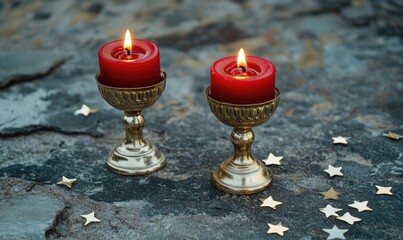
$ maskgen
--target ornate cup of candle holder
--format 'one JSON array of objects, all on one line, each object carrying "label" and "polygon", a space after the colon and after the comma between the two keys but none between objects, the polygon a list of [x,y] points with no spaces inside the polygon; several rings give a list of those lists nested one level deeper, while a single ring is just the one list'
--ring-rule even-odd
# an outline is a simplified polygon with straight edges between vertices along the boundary
[{"label": "ornate cup of candle holder", "polygon": [[272,184],[273,178],[271,171],[265,166],[263,162],[254,158],[251,153],[251,146],[254,140],[254,135],[252,128],[262,124],[268,120],[276,109],[279,103],[279,97],[280,93],[277,88],[274,100],[256,104],[233,104],[217,101],[210,97],[210,87],[207,86],[206,93],[211,112],[223,123],[233,128],[231,136],[231,141],[234,146],[234,152],[232,156],[223,162],[217,170],[213,172],[212,180],[213,184],[219,189],[225,192],[235,194],[251,194],[259,192],[267,188]]},{"label": "ornate cup of candle holder", "polygon": [[101,95],[105,101],[115,108],[124,111],[124,115],[122,121],[126,134],[125,141],[114,149],[114,150],[107,160],[107,165],[112,171],[122,175],[145,175],[157,171],[165,166],[166,162],[165,157],[154,145],[143,139],[142,132],[145,120],[142,114],[142,110],[151,106],[158,100],[165,88],[166,81],[166,72],[161,72],[162,81],[160,83],[150,86],[138,88],[117,88],[104,85],[99,80],[99,74],[96,75],[97,84]]}]

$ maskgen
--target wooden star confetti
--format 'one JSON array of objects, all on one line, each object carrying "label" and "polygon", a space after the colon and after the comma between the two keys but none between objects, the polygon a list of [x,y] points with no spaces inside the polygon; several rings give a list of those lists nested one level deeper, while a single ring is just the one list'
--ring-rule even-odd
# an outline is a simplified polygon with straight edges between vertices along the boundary
[{"label": "wooden star confetti", "polygon": [[340,193],[336,191],[335,190],[332,186],[328,191],[324,192],[319,192],[324,196],[323,200],[332,199],[336,200],[338,199],[338,195],[340,195]]},{"label": "wooden star confetti", "polygon": [[267,198],[263,200],[264,199],[259,199],[262,201],[262,205],[261,203],[260,207],[270,207],[274,209],[276,209],[277,204],[278,205],[281,205],[282,203],[283,202],[276,201],[271,197],[273,196],[271,196]]},{"label": "wooden star confetti", "polygon": [[92,213],[86,215],[82,215],[80,216],[86,219],[85,225],[84,223],[85,226],[92,222],[98,222],[102,221],[94,216],[95,213],[94,212],[90,212]]},{"label": "wooden star confetti", "polygon": [[270,153],[267,159],[262,161],[266,164],[264,165],[281,165],[280,161],[283,159],[283,156],[279,156],[277,157],[275,156],[271,153]]},{"label": "wooden star confetti", "polygon": [[377,185],[375,185],[378,190],[376,194],[379,195],[393,195],[392,191],[391,193],[392,187],[385,187]]},{"label": "wooden star confetti", "polygon": [[88,105],[83,104],[81,108],[81,109],[75,111],[74,114],[76,116],[82,114],[80,115],[87,116],[92,113],[96,113],[96,109],[92,109],[87,106]]},{"label": "wooden star confetti", "polygon": [[398,134],[393,132],[390,132],[386,134],[383,134],[383,136],[391,139],[398,140],[402,138],[403,138],[403,135]]},{"label": "wooden star confetti", "polygon": [[327,240],[336,239],[345,239],[344,234],[344,233],[348,232],[348,229],[339,229],[335,224],[332,229],[321,229],[325,232],[329,234]]},{"label": "wooden star confetti", "polygon": [[372,209],[367,206],[368,202],[369,201],[358,202],[360,201],[354,201],[354,203],[353,204],[349,204],[348,206],[354,208],[355,208],[359,211],[358,212],[366,211],[370,211],[374,210]]},{"label": "wooden star confetti", "polygon": [[73,183],[77,181],[78,180],[74,178],[72,179],[67,178],[64,176],[62,176],[62,180],[56,183],[59,185],[64,185],[68,187],[69,188],[71,188]]},{"label": "wooden star confetti", "polygon": [[275,225],[268,223],[269,228],[267,232],[269,234],[275,233],[281,236],[284,236],[284,232],[289,230],[289,228],[282,226],[282,225],[281,221],[279,224]]},{"label": "wooden star confetti", "polygon": [[348,144],[347,140],[351,138],[349,137],[345,137],[339,136],[337,137],[332,137],[333,143],[334,144]]},{"label": "wooden star confetti", "polygon": [[323,170],[328,173],[330,177],[337,176],[343,176],[343,172],[342,174],[341,171],[342,167],[334,167],[331,165],[329,165],[328,168],[329,169]]},{"label": "wooden star confetti", "polygon": [[329,204],[324,208],[320,208],[319,210],[325,214],[327,219],[329,217],[331,216],[334,216],[339,217],[339,216],[336,212],[343,210],[341,209],[335,208]]},{"label": "wooden star confetti", "polygon": [[336,218],[339,220],[344,221],[350,224],[351,225],[352,225],[356,222],[362,221],[360,220],[362,219],[353,216],[348,212],[346,212],[343,216],[339,217]]}]

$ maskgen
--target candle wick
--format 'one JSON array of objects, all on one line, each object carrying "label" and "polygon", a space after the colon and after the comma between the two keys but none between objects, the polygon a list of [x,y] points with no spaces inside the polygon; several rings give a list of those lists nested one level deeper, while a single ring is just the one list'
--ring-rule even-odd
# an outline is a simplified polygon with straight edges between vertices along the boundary
[{"label": "candle wick", "polygon": [[246,67],[244,66],[240,66],[240,68],[241,68],[243,73],[247,72],[246,71]]},{"label": "candle wick", "polygon": [[126,52],[126,56],[127,54],[128,56],[132,54],[131,53],[129,49],[127,48],[125,48]]}]

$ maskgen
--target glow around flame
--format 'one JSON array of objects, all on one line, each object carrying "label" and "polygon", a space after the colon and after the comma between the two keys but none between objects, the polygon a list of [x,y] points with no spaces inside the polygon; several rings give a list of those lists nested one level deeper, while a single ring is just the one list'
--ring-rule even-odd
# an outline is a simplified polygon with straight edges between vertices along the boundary
[{"label": "glow around flame", "polygon": [[247,65],[245,54],[243,49],[242,47],[239,51],[237,59],[237,66],[240,67],[246,67]]},{"label": "glow around flame", "polygon": [[132,47],[131,36],[129,30],[127,30],[125,36],[124,45],[124,49],[126,49],[130,51],[130,52],[132,51]]}]

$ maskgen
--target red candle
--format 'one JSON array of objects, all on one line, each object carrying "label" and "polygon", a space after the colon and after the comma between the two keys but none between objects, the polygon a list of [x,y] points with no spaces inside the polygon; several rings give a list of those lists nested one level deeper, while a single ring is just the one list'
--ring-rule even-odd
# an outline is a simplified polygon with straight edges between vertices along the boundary
[{"label": "red candle", "polygon": [[242,48],[238,55],[238,59],[234,56],[221,59],[217,61],[212,65],[210,70],[211,78],[211,97],[218,101],[236,104],[254,104],[272,100],[275,96],[275,77],[276,69],[274,65],[269,61],[258,57],[250,56],[246,58]]},{"label": "red candle", "polygon": [[139,39],[133,39],[133,46],[129,31],[127,29],[125,40],[118,40],[107,43],[100,48],[98,54],[100,71],[99,80],[102,84],[114,87],[129,88],[133,88],[149,86],[161,82],[160,57],[159,50],[155,44],[151,42]]}]

